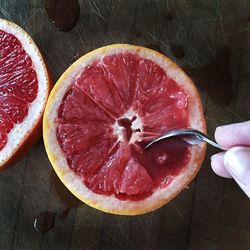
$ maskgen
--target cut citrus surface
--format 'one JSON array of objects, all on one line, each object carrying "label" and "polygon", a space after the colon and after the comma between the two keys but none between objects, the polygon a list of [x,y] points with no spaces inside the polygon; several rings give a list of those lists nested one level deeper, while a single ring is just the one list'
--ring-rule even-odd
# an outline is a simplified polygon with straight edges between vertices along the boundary
[{"label": "cut citrus surface", "polygon": [[47,71],[41,55],[33,41],[29,35],[17,25],[6,20],[0,19],[0,170],[10,165],[22,156],[24,152],[28,150],[36,141],[41,135],[41,126],[42,116],[48,96],[50,87],[50,83]]},{"label": "cut citrus surface", "polygon": [[155,209],[166,203],[180,192],[194,177],[200,168],[205,152],[205,144],[190,146],[180,139],[171,139],[159,143],[148,150],[143,149],[147,142],[167,131],[173,129],[190,127],[205,132],[205,124],[202,107],[198,93],[193,83],[179,67],[166,57],[152,50],[137,46],[122,44],[116,44],[97,49],[82,57],[66,70],[53,89],[46,107],[43,124],[45,145],[48,156],[57,174],[70,191],[81,200],[93,207],[110,213],[128,215],[142,214]]}]

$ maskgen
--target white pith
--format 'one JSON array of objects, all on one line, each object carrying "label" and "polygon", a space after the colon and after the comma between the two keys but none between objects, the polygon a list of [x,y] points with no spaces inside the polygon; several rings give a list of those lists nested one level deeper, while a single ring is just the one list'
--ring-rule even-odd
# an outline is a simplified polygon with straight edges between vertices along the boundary
[{"label": "white pith", "polygon": [[[177,68],[175,64],[167,58],[148,50],[129,45],[116,45],[114,46],[108,46],[95,51],[81,58],[68,69],[59,80],[60,85],[56,85],[51,94],[46,109],[44,119],[44,139],[47,152],[55,170],[62,181],[68,188],[71,192],[81,200],[90,205],[105,211],[118,214],[136,214],[154,209],[162,204],[175,194],[182,190],[187,183],[187,179],[197,173],[200,163],[197,162],[205,148],[204,144],[192,147],[191,154],[191,158],[188,164],[181,174],[174,178],[167,188],[159,188],[149,197],[143,200],[137,201],[122,201],[118,199],[113,195],[110,196],[100,195],[93,192],[86,187],[79,176],[69,168],[65,157],[58,143],[56,136],[56,120],[59,107],[66,92],[77,78],[81,74],[85,67],[97,60],[101,59],[103,55],[110,55],[126,51],[139,56],[153,61],[164,69],[166,73],[178,83],[190,97],[190,100],[196,100],[197,91],[192,82],[181,69]],[[190,117],[190,127],[205,132],[202,114],[200,112],[201,109],[200,102],[196,104],[192,101],[190,101],[188,106]],[[133,125],[135,129],[138,128],[142,129],[142,123],[139,119],[138,122]],[[114,131],[119,135],[122,131],[114,124]],[[135,114],[125,113],[129,118]],[[120,140],[123,140],[120,135]]]},{"label": "white pith", "polygon": [[37,123],[41,116],[44,110],[46,101],[48,96],[48,77],[46,69],[41,55],[33,41],[29,35],[23,30],[18,26],[2,19],[0,19],[0,29],[15,36],[21,43],[25,51],[30,57],[33,63],[33,67],[37,73],[38,85],[38,93],[36,99],[29,105],[29,109],[28,114],[25,118],[22,123],[13,125],[15,126],[8,135],[8,141],[4,148],[0,152],[0,166],[4,164],[19,148],[23,142],[24,138],[28,136],[33,128]]},{"label": "white pith", "polygon": [[[114,125],[113,126],[113,132],[117,137],[119,142],[124,142],[126,141],[125,137],[125,133],[126,129],[118,124],[118,120],[121,119],[126,118],[130,120],[132,120],[134,116],[135,117],[137,118],[132,122],[131,127],[131,128],[133,132],[129,141],[129,144],[142,141],[143,128],[143,124],[141,119],[137,113],[134,110],[130,109],[125,113],[125,114],[118,119],[116,121]],[[137,131],[139,128],[140,132]]]}]

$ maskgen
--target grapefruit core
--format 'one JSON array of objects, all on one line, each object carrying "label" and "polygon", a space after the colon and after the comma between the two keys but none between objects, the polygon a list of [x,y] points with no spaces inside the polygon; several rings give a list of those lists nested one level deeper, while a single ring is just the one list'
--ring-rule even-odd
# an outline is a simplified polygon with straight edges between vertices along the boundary
[{"label": "grapefruit core", "polygon": [[87,204],[100,210],[115,214],[130,215],[142,214],[155,209],[166,203],[180,192],[194,177],[200,168],[205,152],[205,144],[190,147],[180,139],[170,139],[157,145],[145,151],[144,147],[148,141],[171,129],[192,127],[206,133],[205,124],[202,107],[198,93],[193,83],[180,68],[164,55],[146,48],[123,44],[116,44],[97,49],[82,57],[66,70],[53,89],[46,106],[43,125],[45,146],[49,158],[58,176],[66,186],[74,195]]},{"label": "grapefruit core", "polygon": [[31,37],[25,31],[15,24],[0,18],[0,171],[14,163],[24,155],[37,141],[41,135],[42,116],[49,93],[50,86],[50,82],[46,67],[44,63],[41,55]]}]

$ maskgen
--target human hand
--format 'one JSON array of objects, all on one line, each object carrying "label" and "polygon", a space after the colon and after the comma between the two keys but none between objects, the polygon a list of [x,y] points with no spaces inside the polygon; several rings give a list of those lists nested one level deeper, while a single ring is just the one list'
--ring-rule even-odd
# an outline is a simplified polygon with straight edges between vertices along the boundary
[{"label": "human hand", "polygon": [[215,132],[215,140],[224,148],[229,150],[216,154],[211,157],[211,165],[214,172],[220,176],[227,178],[233,178],[247,195],[250,199],[250,121],[245,122],[233,124],[222,126],[217,128]]}]

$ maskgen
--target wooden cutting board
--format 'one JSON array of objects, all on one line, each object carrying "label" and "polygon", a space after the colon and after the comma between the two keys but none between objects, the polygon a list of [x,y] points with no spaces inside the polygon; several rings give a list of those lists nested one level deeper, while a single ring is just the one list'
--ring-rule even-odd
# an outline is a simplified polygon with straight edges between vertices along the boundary
[{"label": "wooden cutting board", "polygon": [[[202,98],[207,123],[208,133],[212,136],[217,126],[229,123],[250,120],[250,2],[245,0],[174,0],[170,1],[158,0],[137,1],[129,0],[80,0],[80,16],[75,28],[68,32],[59,31],[47,16],[42,0],[0,0],[0,17],[14,21],[29,32],[43,53],[55,80],[59,77],[72,62],[82,55],[100,46],[115,43],[126,43],[142,45],[160,51],[174,60],[187,72],[196,83]],[[210,166],[210,157],[216,151],[209,146],[204,164],[196,179],[175,199],[167,205],[156,211],[145,215],[130,217],[114,216],[97,211],[75,199],[62,185],[53,171],[47,157],[41,140],[31,152],[14,167],[0,174],[0,249],[6,250],[11,249],[60,249],[129,249],[214,250],[250,250],[250,201],[232,180],[220,178],[213,173]],[[55,212],[55,225],[48,233],[41,234],[33,229],[34,218],[43,211]]]}]

